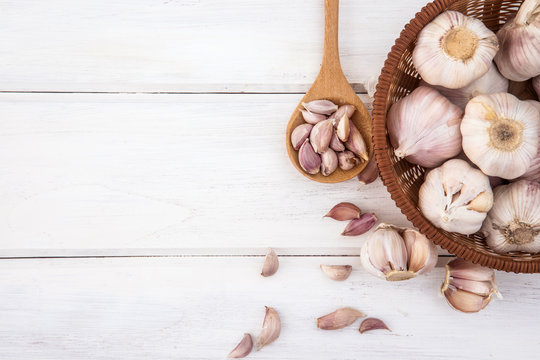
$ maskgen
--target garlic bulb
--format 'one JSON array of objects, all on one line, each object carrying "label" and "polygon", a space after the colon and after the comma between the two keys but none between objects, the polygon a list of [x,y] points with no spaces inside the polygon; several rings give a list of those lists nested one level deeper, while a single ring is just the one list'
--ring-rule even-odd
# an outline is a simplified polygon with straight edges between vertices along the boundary
[{"label": "garlic bulb", "polygon": [[475,233],[480,229],[485,218],[493,203],[493,196],[488,177],[480,171],[470,166],[465,160],[453,159],[446,162],[441,166],[429,172],[419,190],[419,207],[423,215],[437,227],[447,231],[456,232],[467,235]]},{"label": "garlic bulb", "polygon": [[532,84],[534,89],[536,93],[538,98],[540,99],[540,75],[539,75],[532,80]]},{"label": "garlic bulb", "polygon": [[422,29],[417,38],[417,42],[412,55],[413,63],[416,69],[423,79],[430,84],[443,86],[450,89],[455,89],[465,87],[488,71],[493,58],[497,52],[498,48],[497,36],[483,24],[481,20],[466,16],[456,11],[445,11]]},{"label": "garlic bulb", "polygon": [[426,86],[420,86],[407,96],[392,105],[387,115],[387,126],[391,143],[395,150],[395,155],[401,158],[405,158],[412,163],[418,164],[425,167],[434,167],[439,165],[445,160],[457,155],[461,150],[461,135],[459,129],[462,116],[462,111],[434,89]]},{"label": "garlic bulb", "polygon": [[473,97],[484,94],[490,94],[500,92],[508,92],[509,81],[500,74],[495,65],[491,62],[488,72],[468,85],[458,89],[450,89],[440,86],[430,85],[422,79],[419,85],[430,86],[437,90],[440,94],[444,96],[454,104],[458,106],[464,111],[466,105]]},{"label": "garlic bulb", "polygon": [[540,114],[533,106],[507,93],[499,93],[488,95],[481,95],[474,98],[467,104],[461,126],[461,131],[463,139],[463,149],[468,158],[486,174],[490,176],[496,176],[508,179],[514,179],[524,174],[537,153],[538,147],[538,133],[540,125]]},{"label": "garlic bulb", "polygon": [[506,253],[514,251],[521,251],[531,253],[535,253],[540,252],[540,183],[525,180],[521,180],[510,184],[497,187],[494,192],[494,204],[492,209],[490,210],[481,231],[485,234],[487,245],[497,253]]},{"label": "garlic bulb", "polygon": [[516,16],[508,21],[497,33],[500,45],[500,50],[495,57],[495,61],[502,75],[507,78],[514,81],[523,81],[536,76],[540,75],[540,0],[525,0],[522,4]]},{"label": "garlic bulb", "polygon": [[373,275],[392,281],[406,280],[414,277],[419,274],[427,273],[435,267],[437,260],[437,249],[435,245],[423,235],[414,229],[396,227],[392,225],[382,223],[377,228],[363,245],[361,249],[361,261],[364,268]]}]

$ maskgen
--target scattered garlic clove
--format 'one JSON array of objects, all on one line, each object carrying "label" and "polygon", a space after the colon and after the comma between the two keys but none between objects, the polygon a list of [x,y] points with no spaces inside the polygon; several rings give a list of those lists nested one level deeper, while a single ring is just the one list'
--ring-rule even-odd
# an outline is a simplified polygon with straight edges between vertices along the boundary
[{"label": "scattered garlic clove", "polygon": [[360,163],[360,160],[356,157],[354,153],[350,151],[345,151],[337,153],[338,159],[338,163],[340,168],[345,171],[349,170],[353,168]]},{"label": "scattered garlic clove", "polygon": [[361,216],[361,210],[355,205],[351,203],[347,202],[341,202],[333,207],[324,217],[329,217],[335,220],[342,221],[350,220],[358,218]]},{"label": "scattered garlic clove", "polygon": [[337,152],[340,152],[345,150],[345,146],[344,145],[339,139],[335,131],[334,130],[332,137],[329,147],[333,150]]},{"label": "scattered garlic clove", "polygon": [[302,114],[303,118],[306,122],[306,123],[314,125],[321,121],[328,119],[325,115],[314,113],[307,110],[300,110]]},{"label": "scattered garlic clove", "polygon": [[328,176],[334,172],[337,169],[338,165],[338,158],[336,153],[330,148],[329,148],[319,156],[321,156],[321,172],[323,176]]},{"label": "scattered garlic clove", "polygon": [[352,271],[352,266],[350,265],[320,265],[321,270],[331,279],[337,281],[343,281],[347,279],[351,273]]},{"label": "scattered garlic clove", "polygon": [[328,149],[333,133],[333,126],[331,120],[325,120],[316,124],[313,128],[310,135],[310,143],[312,144],[313,148],[316,152],[320,154],[324,152]]},{"label": "scattered garlic clove", "polygon": [[245,333],[244,336],[238,345],[229,353],[228,358],[243,358],[247,356],[251,351],[253,347],[252,337],[249,333]]},{"label": "scattered garlic clove", "polygon": [[481,95],[474,98],[468,103],[461,123],[462,143],[463,149],[468,158],[482,170],[486,175],[501,177],[507,179],[514,179],[524,174],[538,152],[538,136],[540,129],[540,113],[531,105],[506,92],[488,95]]},{"label": "scattered garlic clove", "polygon": [[446,268],[447,270],[447,276],[454,278],[468,279],[468,280],[493,282],[495,279],[494,271],[492,269],[458,258],[456,258],[447,264]]},{"label": "scattered garlic clove", "polygon": [[265,317],[263,323],[261,332],[256,342],[257,350],[261,350],[265,346],[270,344],[276,340],[279,337],[281,329],[281,321],[279,316],[273,308],[265,307],[266,309]]},{"label": "scattered garlic clove", "polygon": [[538,45],[540,37],[540,0],[525,0],[522,4],[516,16],[505,23],[501,29],[496,33],[500,44],[500,50],[495,57],[495,61],[500,71],[504,77],[514,81],[524,81],[536,76],[540,75],[540,48]]},{"label": "scattered garlic clove", "polygon": [[321,317],[317,319],[317,327],[323,330],[334,330],[343,328],[348,326],[355,322],[358,318],[366,316],[363,313],[353,308],[345,307],[346,308],[341,308],[331,313]]},{"label": "scattered garlic clove", "polygon": [[333,113],[338,110],[338,106],[336,105],[332,102],[328,100],[312,100],[314,101],[306,102],[302,102],[302,104],[306,110],[318,114],[329,115]]},{"label": "scattered garlic clove", "polygon": [[391,331],[384,322],[379,319],[375,318],[368,318],[364,320],[363,320],[360,326],[359,331],[361,334],[367,331],[376,330],[381,329]]},{"label": "scattered garlic clove", "polygon": [[408,260],[408,270],[418,274],[422,274],[430,272],[437,264],[438,254],[436,246],[421,233],[413,229],[404,229],[401,234],[407,248]]},{"label": "scattered garlic clove", "polygon": [[308,173],[313,175],[318,173],[320,171],[321,161],[320,155],[316,153],[308,140],[306,140],[300,148],[298,154],[298,159],[302,169]]},{"label": "scattered garlic clove", "polygon": [[291,135],[291,142],[295,150],[299,150],[302,145],[309,136],[311,131],[313,127],[313,125],[309,124],[301,124],[294,129]]},{"label": "scattered garlic clove", "polygon": [[443,86],[450,89],[463,88],[486,73],[498,49],[498,43],[497,36],[484,25],[482,21],[462,14],[456,11],[445,11],[424,27],[418,35],[417,40],[412,56],[413,63],[420,76],[429,84]]},{"label": "scattered garlic clove", "polygon": [[468,235],[475,233],[480,229],[489,209],[493,203],[493,196],[488,177],[479,170],[472,167],[464,160],[453,159],[446,161],[443,165],[428,172],[423,183],[420,188],[418,205],[423,215],[437,227],[447,231]]},{"label": "scattered garlic clove", "polygon": [[377,221],[375,214],[371,213],[365,213],[360,216],[360,218],[351,220],[344,230],[341,235],[346,236],[358,236],[363,234],[370,230],[374,225]]},{"label": "scattered garlic clove", "polygon": [[372,183],[372,182],[376,180],[379,175],[379,173],[377,165],[375,158],[375,156],[373,156],[368,163],[366,167],[357,177],[361,185],[361,186]]},{"label": "scattered garlic clove", "polygon": [[344,114],[339,120],[337,123],[336,129],[336,133],[340,141],[346,142],[348,140],[350,133],[350,121],[346,114]]},{"label": "scattered garlic clove", "polygon": [[273,249],[269,248],[264,262],[261,274],[264,277],[268,277],[274,275],[277,271],[279,267],[279,260],[277,255]]},{"label": "scattered garlic clove", "polygon": [[391,143],[394,148],[395,155],[399,158],[404,158],[410,162],[429,168],[436,167],[446,160],[455,156],[460,153],[462,139],[460,131],[460,124],[463,113],[461,109],[452,103],[433,88],[420,86],[411,93],[392,105],[387,115],[387,128]]},{"label": "scattered garlic clove", "polygon": [[455,309],[466,313],[470,313],[477,312],[481,310],[486,307],[490,300],[489,298],[479,295],[458,289],[452,285],[449,285],[444,294],[449,304]]},{"label": "scattered garlic clove", "polygon": [[349,135],[348,139],[345,143],[346,148],[351,151],[365,161],[369,160],[368,152],[366,144],[360,132],[354,124],[354,123],[350,122],[349,127]]}]

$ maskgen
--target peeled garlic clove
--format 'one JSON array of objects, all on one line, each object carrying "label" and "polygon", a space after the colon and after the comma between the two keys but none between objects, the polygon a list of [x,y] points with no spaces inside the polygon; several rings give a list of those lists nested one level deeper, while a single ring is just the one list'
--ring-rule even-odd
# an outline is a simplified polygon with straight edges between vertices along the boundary
[{"label": "peeled garlic clove", "polygon": [[245,333],[244,336],[238,345],[229,353],[228,358],[243,358],[247,356],[251,351],[253,347],[252,337],[249,333]]},{"label": "peeled garlic clove", "polygon": [[355,156],[353,152],[349,151],[344,151],[337,154],[338,158],[338,162],[339,166],[342,170],[346,171],[351,169],[360,163],[359,159]]},{"label": "peeled garlic clove", "polygon": [[278,257],[274,250],[270,248],[269,248],[267,253],[261,274],[264,277],[268,277],[274,275],[277,271],[279,267],[279,262]]},{"label": "peeled garlic clove", "polygon": [[407,248],[408,260],[408,270],[414,272],[412,273],[421,274],[428,273],[436,266],[438,257],[437,247],[424,235],[413,229],[404,229],[401,234]]},{"label": "peeled garlic clove", "polygon": [[352,266],[350,265],[321,265],[321,270],[331,279],[337,281],[343,281],[347,279],[351,273],[352,271]]},{"label": "peeled garlic clove", "polygon": [[337,123],[336,129],[336,133],[339,139],[339,140],[344,141],[344,142],[348,140],[350,132],[350,121],[346,114],[344,114],[339,120]]},{"label": "peeled garlic clove", "polygon": [[423,215],[437,227],[452,232],[468,235],[475,233],[480,229],[489,209],[493,203],[493,196],[488,177],[479,170],[472,167],[464,160],[453,159],[447,161],[443,165],[428,172],[419,191],[419,201],[418,205]]},{"label": "peeled garlic clove", "polygon": [[340,221],[352,220],[361,216],[361,210],[355,205],[351,203],[347,202],[341,202],[333,207],[325,216]]},{"label": "peeled garlic clove", "polygon": [[452,89],[461,88],[468,85],[486,73],[498,49],[498,43],[497,36],[478,19],[466,16],[456,11],[445,11],[422,29],[418,35],[417,40],[412,56],[414,66],[423,79],[430,84],[443,86]]},{"label": "peeled garlic clove", "polygon": [[305,110],[300,110],[302,114],[303,118],[306,122],[306,123],[314,125],[321,121],[325,120],[328,118],[324,115],[315,113]]},{"label": "peeled garlic clove", "polygon": [[369,184],[376,180],[379,175],[377,164],[374,155],[370,160],[367,165],[357,177],[362,186],[368,184]]},{"label": "peeled garlic clove", "polygon": [[317,174],[320,170],[321,163],[321,159],[319,155],[315,152],[313,148],[307,139],[300,148],[298,154],[299,162],[303,170],[310,174]]},{"label": "peeled garlic clove", "polygon": [[312,100],[314,101],[306,102],[302,102],[302,104],[306,110],[318,114],[329,115],[333,113],[337,110],[338,110],[338,106],[336,105],[332,102],[328,100]]},{"label": "peeled garlic clove", "polygon": [[321,317],[317,319],[317,324],[318,328],[325,330],[334,330],[343,328],[350,325],[355,322],[358,318],[366,316],[363,313],[353,308],[346,307],[337,310],[331,313]]},{"label": "peeled garlic clove", "polygon": [[363,234],[370,230],[374,225],[377,221],[375,214],[371,213],[365,213],[360,216],[360,218],[351,220],[344,230],[341,235],[346,236],[358,236]]},{"label": "peeled garlic clove", "polygon": [[389,135],[395,154],[399,158],[404,158],[412,163],[431,168],[439,165],[446,160],[459,154],[461,150],[461,141],[460,124],[463,113],[459,107],[453,104],[437,91],[430,87],[420,86],[411,93],[392,105],[387,115],[387,127]]},{"label": "peeled garlic clove", "polygon": [[299,149],[305,141],[308,138],[313,127],[313,125],[309,124],[301,124],[294,129],[291,135],[291,142],[295,150],[299,150]]},{"label": "peeled garlic clove", "polygon": [[340,152],[345,150],[345,146],[344,145],[339,139],[337,136],[336,132],[334,130],[332,137],[329,147],[333,150],[337,152]]},{"label": "peeled garlic clove", "polygon": [[351,151],[365,161],[369,160],[368,151],[366,144],[360,132],[354,124],[353,122],[349,122],[349,135],[348,139],[345,143],[346,148]]},{"label": "peeled garlic clove", "polygon": [[540,128],[540,114],[533,106],[507,93],[498,93],[489,95],[481,95],[474,98],[468,103],[461,123],[462,143],[463,149],[468,158],[482,170],[486,175],[501,177],[505,179],[514,179],[524,174],[530,165],[538,150],[538,136]]},{"label": "peeled garlic clove", "polygon": [[313,128],[310,135],[310,141],[315,151],[320,154],[324,152],[328,149],[333,133],[333,126],[331,120],[325,120],[316,124]]},{"label": "peeled garlic clove", "polygon": [[281,323],[280,318],[276,311],[272,308],[266,307],[266,311],[261,332],[256,342],[257,350],[261,350],[264,346],[268,345],[273,342],[279,337],[281,329]]},{"label": "peeled garlic clove", "polygon": [[375,318],[368,318],[364,320],[363,321],[360,326],[359,331],[361,333],[368,331],[381,329],[391,331],[386,325],[384,322],[379,319]]},{"label": "peeled garlic clove", "polygon": [[323,176],[328,176],[334,172],[337,169],[338,165],[338,158],[336,153],[330,148],[329,147],[326,151],[321,154],[321,172]]},{"label": "peeled garlic clove", "polygon": [[506,253],[514,251],[520,251],[530,253],[540,253],[540,183],[525,180],[521,180],[507,185],[503,185],[496,188],[494,194],[494,204],[492,208],[489,212],[482,228],[483,233],[486,234],[486,244],[497,253]]},{"label": "peeled garlic clove", "polygon": [[530,78],[540,75],[540,48],[538,45],[540,37],[540,1],[536,0],[525,0],[522,4],[516,16],[506,22],[502,28],[496,33],[500,44],[500,50],[495,57],[495,61],[502,75],[511,80],[516,81],[524,81]]},{"label": "peeled garlic clove", "polygon": [[449,285],[447,289],[444,294],[449,304],[455,309],[464,312],[468,313],[477,312],[481,310],[487,306],[491,299],[490,297],[486,297],[479,295],[455,288],[453,285]]}]

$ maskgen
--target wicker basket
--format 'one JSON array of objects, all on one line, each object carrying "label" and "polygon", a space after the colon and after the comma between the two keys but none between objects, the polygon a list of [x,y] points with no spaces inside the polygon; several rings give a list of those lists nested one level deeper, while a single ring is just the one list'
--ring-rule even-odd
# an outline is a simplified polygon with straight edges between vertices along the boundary
[{"label": "wicker basket", "polygon": [[424,178],[425,169],[395,157],[386,132],[386,113],[392,104],[412,91],[419,84],[419,77],[412,63],[412,51],[415,45],[417,35],[424,26],[445,10],[455,10],[482,20],[490,30],[496,31],[506,22],[509,17],[517,12],[522,1],[470,0],[436,0],[423,8],[404,28],[388,56],[381,73],[376,90],[373,113],[373,134],[375,154],[382,180],[399,208],[414,225],[430,239],[453,254],[476,263],[496,269],[515,272],[540,272],[540,254],[533,255],[524,253],[497,254],[487,247],[481,235],[477,234],[469,236],[444,231],[437,228],[424,218],[418,208],[418,192]]}]

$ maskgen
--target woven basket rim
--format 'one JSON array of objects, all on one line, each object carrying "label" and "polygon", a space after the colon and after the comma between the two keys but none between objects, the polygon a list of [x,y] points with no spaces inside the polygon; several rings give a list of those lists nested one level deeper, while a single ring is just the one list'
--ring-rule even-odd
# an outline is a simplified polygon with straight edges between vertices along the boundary
[{"label": "woven basket rim", "polygon": [[414,226],[436,244],[459,257],[494,269],[518,273],[540,273],[540,258],[519,260],[501,255],[483,253],[463,243],[459,243],[449,238],[425,218],[407,196],[397,180],[388,150],[386,126],[386,102],[390,88],[392,78],[405,51],[416,38],[419,31],[436,16],[443,12],[451,5],[461,0],[436,0],[425,5],[404,28],[396,40],[389,53],[379,76],[374,99],[372,115],[373,119],[373,137],[374,151],[381,178],[392,198],[401,211]]}]

